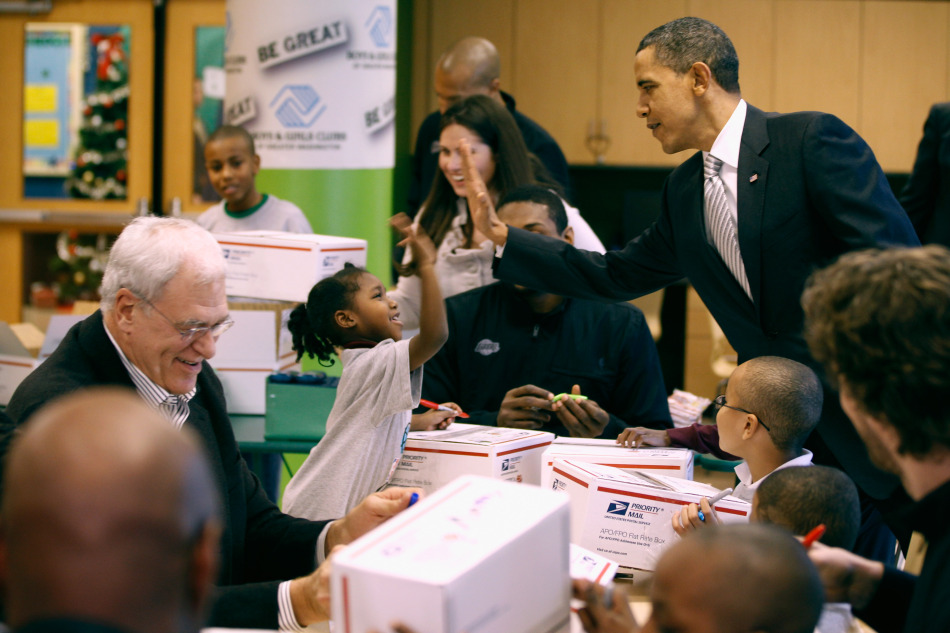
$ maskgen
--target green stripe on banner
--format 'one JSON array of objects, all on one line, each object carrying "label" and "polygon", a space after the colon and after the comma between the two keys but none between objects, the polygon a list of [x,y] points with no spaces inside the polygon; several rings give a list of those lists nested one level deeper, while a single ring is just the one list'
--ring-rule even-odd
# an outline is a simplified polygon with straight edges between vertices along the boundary
[{"label": "green stripe on banner", "polygon": [[[368,240],[367,269],[388,285],[391,278],[391,230],[387,223],[392,214],[393,186],[393,169],[307,170],[261,169],[256,178],[257,190],[266,193],[271,193],[300,207],[310,222],[315,233],[360,238]],[[339,375],[341,367],[338,360],[332,368],[325,368],[304,356],[302,369],[326,371],[328,375]]]}]

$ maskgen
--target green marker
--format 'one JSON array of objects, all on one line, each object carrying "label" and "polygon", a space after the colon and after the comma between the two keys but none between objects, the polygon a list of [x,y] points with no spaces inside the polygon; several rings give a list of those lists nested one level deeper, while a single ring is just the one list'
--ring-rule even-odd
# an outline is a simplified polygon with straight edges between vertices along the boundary
[{"label": "green marker", "polygon": [[575,400],[585,400],[589,398],[586,396],[577,394],[561,393],[554,396],[553,400],[560,400],[565,396]]}]

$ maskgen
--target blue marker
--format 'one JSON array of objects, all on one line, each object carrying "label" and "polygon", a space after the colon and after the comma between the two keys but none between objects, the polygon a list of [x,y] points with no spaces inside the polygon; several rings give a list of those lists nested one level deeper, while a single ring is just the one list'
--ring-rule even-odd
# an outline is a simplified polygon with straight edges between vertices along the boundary
[{"label": "blue marker", "polygon": [[[711,509],[715,503],[720,501],[727,496],[733,492],[733,488],[726,488],[716,495],[709,500],[709,504]],[[705,522],[705,515],[701,508],[698,512],[698,517],[701,522]]]},{"label": "blue marker", "polygon": [[417,502],[419,498],[419,494],[417,492],[413,492],[410,497],[409,503],[407,507],[411,507]]}]

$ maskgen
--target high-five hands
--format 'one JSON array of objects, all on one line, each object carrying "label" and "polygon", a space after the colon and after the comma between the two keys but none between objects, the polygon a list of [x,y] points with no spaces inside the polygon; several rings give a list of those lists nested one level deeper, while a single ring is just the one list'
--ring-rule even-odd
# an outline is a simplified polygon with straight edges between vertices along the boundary
[{"label": "high-five hands", "polygon": [[492,199],[472,157],[473,150],[466,139],[462,139],[459,144],[459,154],[462,160],[464,178],[469,209],[475,228],[493,241],[497,246],[502,246],[506,243],[508,234],[508,226],[497,217]]}]

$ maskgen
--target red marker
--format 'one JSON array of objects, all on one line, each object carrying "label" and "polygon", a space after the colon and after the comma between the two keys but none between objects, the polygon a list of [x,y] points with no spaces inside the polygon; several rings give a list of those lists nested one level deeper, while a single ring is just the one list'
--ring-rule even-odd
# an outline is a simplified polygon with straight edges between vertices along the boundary
[{"label": "red marker", "polygon": [[459,417],[464,418],[469,418],[469,414],[462,412],[460,413],[450,407],[433,402],[425,399],[421,399],[419,404],[425,407],[430,409],[451,412]]},{"label": "red marker", "polygon": [[803,546],[808,549],[824,535],[826,531],[826,526],[823,524],[819,524],[807,533],[802,542]]}]

